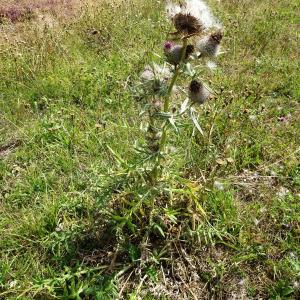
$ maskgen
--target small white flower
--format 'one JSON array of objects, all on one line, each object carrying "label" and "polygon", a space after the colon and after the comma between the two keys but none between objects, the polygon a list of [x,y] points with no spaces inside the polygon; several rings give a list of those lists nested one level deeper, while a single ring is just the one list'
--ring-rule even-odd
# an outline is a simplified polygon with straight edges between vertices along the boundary
[{"label": "small white flower", "polygon": [[9,286],[10,288],[14,288],[17,284],[17,280],[12,280],[14,281],[9,282]]},{"label": "small white flower", "polygon": [[241,279],[238,284],[241,286],[244,286],[245,284],[245,280],[243,279]]},{"label": "small white flower", "polygon": [[63,226],[64,225],[60,223],[59,225],[58,223],[58,225],[55,229],[56,232],[60,232],[64,230]]},{"label": "small white flower", "polygon": [[289,190],[288,189],[284,187],[280,187],[277,193],[276,194],[278,197],[283,198],[289,193]]},{"label": "small white flower", "polygon": [[222,191],[223,189],[224,191],[224,184],[219,181],[215,181],[214,184],[214,188],[215,188]]},{"label": "small white flower", "polygon": [[208,61],[206,64],[209,69],[211,70],[215,70],[217,67],[216,63],[212,62],[213,61]]},{"label": "small white flower", "polygon": [[255,115],[250,115],[249,118],[251,121],[255,121],[257,118],[257,116]]},{"label": "small white flower", "polygon": [[149,81],[153,80],[155,76],[154,75],[153,70],[149,67],[151,66],[146,66],[140,77],[141,79],[141,80],[145,81]]},{"label": "small white flower", "polygon": [[262,207],[259,211],[261,212],[259,213],[265,213],[267,211],[266,207]]},{"label": "small white flower", "polygon": [[257,218],[254,218],[253,221],[256,226],[258,226],[260,222]]}]

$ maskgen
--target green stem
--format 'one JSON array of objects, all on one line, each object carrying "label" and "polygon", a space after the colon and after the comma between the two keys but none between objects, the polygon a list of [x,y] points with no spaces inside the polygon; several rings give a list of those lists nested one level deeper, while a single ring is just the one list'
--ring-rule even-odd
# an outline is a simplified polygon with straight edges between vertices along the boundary
[{"label": "green stem", "polygon": [[179,64],[176,66],[176,70],[175,71],[168,89],[166,98],[164,104],[164,112],[168,112],[169,108],[170,100],[171,93],[180,71],[180,65],[182,61],[183,61],[186,54],[187,43],[187,39],[185,38],[183,41],[183,46],[181,55]]},{"label": "green stem", "polygon": [[[187,38],[183,38],[183,44],[182,51],[179,63],[176,67],[175,71],[170,83],[164,103],[163,110],[166,114],[169,110],[170,103],[172,91],[176,81],[180,72],[180,66],[183,61],[186,54],[187,42]],[[163,125],[161,140],[160,141],[159,152],[163,152],[165,149],[167,138],[167,128],[168,122],[165,122]],[[157,182],[158,172],[158,167],[160,166],[161,162],[161,156],[159,156],[155,165],[152,171],[152,178],[155,184],[156,180]]]}]

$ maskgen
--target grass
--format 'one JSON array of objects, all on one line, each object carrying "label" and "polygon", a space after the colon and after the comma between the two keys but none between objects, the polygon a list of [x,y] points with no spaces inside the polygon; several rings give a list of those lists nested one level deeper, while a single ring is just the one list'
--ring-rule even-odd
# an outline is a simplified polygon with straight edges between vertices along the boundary
[{"label": "grass", "polygon": [[[300,214],[299,195],[300,179],[299,58],[297,28],[297,1],[215,1],[208,1],[214,12],[223,22],[225,29],[223,49],[227,52],[218,59],[218,68],[215,73],[200,67],[201,75],[216,93],[216,99],[200,109],[200,122],[206,138],[193,133],[192,125],[187,121],[180,124],[179,133],[171,136],[173,155],[165,164],[170,178],[180,178],[180,183],[172,187],[176,192],[172,203],[165,204],[163,196],[157,200],[151,228],[145,227],[144,210],[152,206],[144,191],[130,180],[137,176],[133,167],[140,157],[135,150],[144,140],[144,119],[138,114],[143,104],[135,87],[144,66],[152,61],[161,62],[162,46],[169,28],[163,13],[164,1],[135,1],[106,1],[100,6],[77,8],[69,15],[33,19],[13,24],[4,22],[1,26],[0,59],[0,299],[181,299],[185,298],[206,299],[295,299],[299,297],[300,272],[299,255]],[[142,240],[149,229],[149,240]],[[196,207],[204,209],[206,217]],[[182,99],[171,105],[178,106]]]}]

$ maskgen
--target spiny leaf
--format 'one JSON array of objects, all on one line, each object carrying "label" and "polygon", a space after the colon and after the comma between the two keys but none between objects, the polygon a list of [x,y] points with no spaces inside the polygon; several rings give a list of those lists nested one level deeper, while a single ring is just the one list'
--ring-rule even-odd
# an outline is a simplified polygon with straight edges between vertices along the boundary
[{"label": "spiny leaf", "polygon": [[194,110],[192,107],[190,110],[190,116],[195,126],[199,132],[200,132],[203,137],[204,135],[204,133],[200,125],[197,120],[195,115],[194,114]]}]

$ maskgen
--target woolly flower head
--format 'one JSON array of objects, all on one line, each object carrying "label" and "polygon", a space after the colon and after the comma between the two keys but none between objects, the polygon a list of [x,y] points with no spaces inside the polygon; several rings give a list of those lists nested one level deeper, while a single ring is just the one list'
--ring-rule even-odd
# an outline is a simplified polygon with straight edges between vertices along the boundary
[{"label": "woolly flower head", "polygon": [[181,5],[174,4],[169,2],[166,6],[166,11],[168,16],[172,19],[177,15],[180,14],[189,15],[193,17],[198,20],[199,23],[203,25],[205,29],[214,28],[222,29],[222,26],[219,20],[215,17],[213,15],[210,9],[206,3],[202,0],[186,0],[185,4]]},{"label": "woolly flower head", "polygon": [[192,80],[189,86],[189,97],[190,99],[193,103],[202,104],[210,97],[210,93],[208,89],[206,88],[202,82],[196,80]]},{"label": "woolly flower head", "polygon": [[220,44],[223,37],[223,36],[222,32],[218,31],[213,33],[212,33],[201,38],[196,42],[196,48],[201,52],[201,56],[204,57],[208,57],[212,58],[217,56],[220,52]]},{"label": "woolly flower head", "polygon": [[155,63],[153,63],[153,66],[147,65],[143,71],[140,77],[144,82],[151,81],[157,79],[161,81],[166,81],[171,77],[171,73],[170,69],[166,66],[162,66]]},{"label": "woolly flower head", "polygon": [[[174,44],[171,42],[167,41],[164,45],[164,52],[166,56],[167,60],[170,64],[177,65],[179,64],[183,54],[182,52],[183,50],[183,46],[181,45]],[[188,44],[186,48],[184,57],[182,58],[185,60],[189,58],[192,53],[193,53],[195,48],[194,45],[190,44]]]}]

